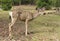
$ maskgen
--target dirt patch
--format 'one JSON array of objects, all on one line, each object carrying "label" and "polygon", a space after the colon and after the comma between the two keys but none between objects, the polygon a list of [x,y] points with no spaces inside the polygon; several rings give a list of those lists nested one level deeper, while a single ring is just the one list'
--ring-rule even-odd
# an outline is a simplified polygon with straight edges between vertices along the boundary
[{"label": "dirt patch", "polygon": [[[16,22],[12,28],[13,36],[17,36],[17,37],[21,35],[24,35],[25,30],[24,23],[25,22]],[[10,25],[8,25],[10,21],[6,20],[2,20],[1,18],[0,23],[0,36],[3,37],[8,37],[9,33],[9,29],[8,26]]]}]

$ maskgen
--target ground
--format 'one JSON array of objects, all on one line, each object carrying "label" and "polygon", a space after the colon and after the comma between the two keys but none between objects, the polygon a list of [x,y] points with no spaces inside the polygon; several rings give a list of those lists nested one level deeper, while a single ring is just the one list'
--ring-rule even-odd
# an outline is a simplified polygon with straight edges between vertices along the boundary
[{"label": "ground", "polygon": [[[60,39],[60,16],[59,15],[51,14],[43,15],[39,16],[33,20],[29,22],[28,26],[29,25],[28,30],[28,34],[27,38],[24,34],[25,29],[24,24],[24,22],[18,20],[12,28],[12,32],[13,38],[12,40],[7,39],[9,33],[8,30],[9,32],[8,25],[11,20],[10,21],[8,11],[6,11],[0,10],[0,41],[59,41]],[[22,7],[26,10],[30,10],[30,11],[34,12],[35,8],[35,6],[23,6],[25,5],[21,6]],[[26,8],[25,9],[25,7],[26,7]],[[33,9],[33,7],[34,7],[34,8]]]}]

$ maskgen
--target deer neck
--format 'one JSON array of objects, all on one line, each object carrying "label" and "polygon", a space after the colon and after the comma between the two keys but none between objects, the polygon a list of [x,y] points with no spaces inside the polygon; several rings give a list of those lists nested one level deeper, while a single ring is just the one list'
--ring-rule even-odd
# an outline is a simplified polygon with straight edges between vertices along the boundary
[{"label": "deer neck", "polygon": [[39,16],[41,14],[38,12],[34,14],[33,13],[33,18],[35,18]]}]

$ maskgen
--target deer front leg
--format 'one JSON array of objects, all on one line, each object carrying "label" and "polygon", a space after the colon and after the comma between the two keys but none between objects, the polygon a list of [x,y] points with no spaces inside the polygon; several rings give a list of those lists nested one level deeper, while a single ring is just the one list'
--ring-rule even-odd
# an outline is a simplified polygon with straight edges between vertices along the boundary
[{"label": "deer front leg", "polygon": [[9,25],[9,38],[12,38],[12,30],[11,29],[15,22],[16,22],[17,18],[12,18],[12,20],[10,24]]},{"label": "deer front leg", "polygon": [[27,37],[27,33],[28,23],[28,19],[26,19],[25,24],[25,34]]}]

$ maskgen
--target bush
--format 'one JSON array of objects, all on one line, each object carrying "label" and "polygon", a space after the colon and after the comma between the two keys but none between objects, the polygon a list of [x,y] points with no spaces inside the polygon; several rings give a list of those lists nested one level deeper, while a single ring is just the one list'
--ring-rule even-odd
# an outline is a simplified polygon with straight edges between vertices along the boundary
[{"label": "bush", "polygon": [[21,0],[13,0],[13,5],[17,5],[21,4]]},{"label": "bush", "polygon": [[2,9],[5,10],[10,10],[12,7],[12,0],[2,0]]},{"label": "bush", "polygon": [[46,7],[44,8],[49,9],[50,9],[50,4],[52,3],[48,0],[38,0],[36,3],[38,8]]}]

